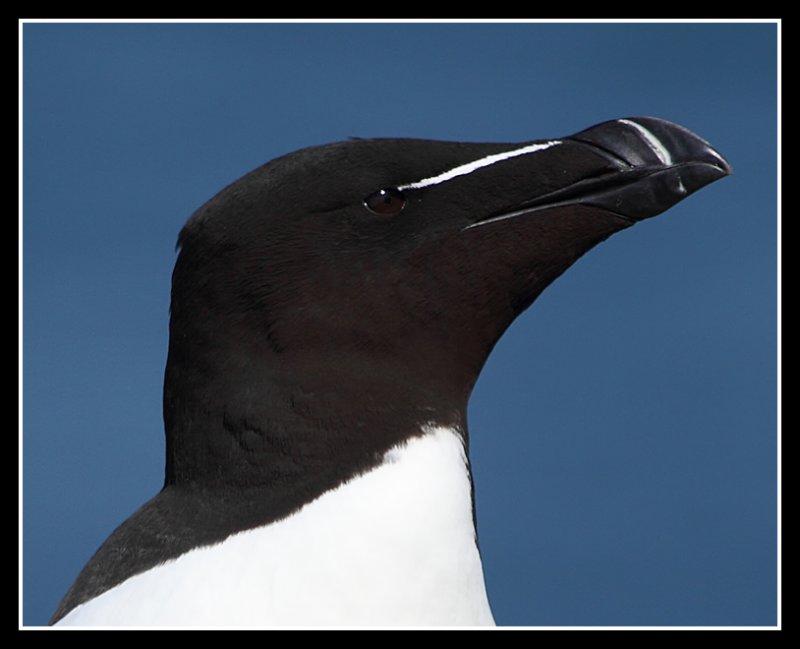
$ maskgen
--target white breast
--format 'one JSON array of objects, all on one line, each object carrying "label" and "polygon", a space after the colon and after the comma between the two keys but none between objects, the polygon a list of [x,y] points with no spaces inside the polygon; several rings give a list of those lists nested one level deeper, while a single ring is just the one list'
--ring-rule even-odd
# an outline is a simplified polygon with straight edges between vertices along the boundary
[{"label": "white breast", "polygon": [[461,436],[448,428],[431,428],[423,435],[388,451],[381,466],[326,493],[283,521],[231,536],[217,545],[197,549],[136,576],[71,611],[59,625],[245,627],[490,625],[494,624],[486,594],[481,563],[475,540],[470,485]]}]

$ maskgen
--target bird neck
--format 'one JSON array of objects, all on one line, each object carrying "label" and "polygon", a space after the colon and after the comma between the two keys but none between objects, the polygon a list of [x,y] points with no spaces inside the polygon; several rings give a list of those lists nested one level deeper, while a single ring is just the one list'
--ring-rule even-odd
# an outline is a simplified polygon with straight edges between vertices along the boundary
[{"label": "bird neck", "polygon": [[167,442],[166,485],[224,486],[284,488],[299,487],[301,492],[325,490],[373,467],[391,447],[419,435],[424,426],[436,425],[449,426],[460,431],[466,445],[466,406],[469,390],[459,389],[444,377],[415,375],[414,368],[398,372],[395,358],[380,358],[348,352],[346,363],[335,355],[288,350],[277,352],[264,346],[243,348],[234,337],[181,344],[186,339],[172,336],[165,377],[164,413]]}]

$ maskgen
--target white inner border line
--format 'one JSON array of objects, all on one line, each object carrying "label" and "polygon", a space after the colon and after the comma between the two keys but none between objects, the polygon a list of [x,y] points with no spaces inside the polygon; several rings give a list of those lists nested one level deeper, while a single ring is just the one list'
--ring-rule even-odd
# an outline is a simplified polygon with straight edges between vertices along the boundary
[{"label": "white inner border line", "polygon": [[527,145],[517,149],[487,156],[453,168],[437,175],[397,187],[398,190],[416,189],[438,184],[459,176],[469,174],[476,170],[507,159],[540,151],[561,144],[559,139],[546,142]]}]

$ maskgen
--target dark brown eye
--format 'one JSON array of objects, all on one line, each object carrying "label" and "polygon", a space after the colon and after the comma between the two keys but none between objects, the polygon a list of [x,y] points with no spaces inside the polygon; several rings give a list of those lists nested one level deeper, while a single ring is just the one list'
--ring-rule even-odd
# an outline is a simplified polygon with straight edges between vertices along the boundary
[{"label": "dark brown eye", "polygon": [[368,196],[364,199],[364,203],[369,210],[376,214],[383,215],[394,215],[399,213],[404,207],[406,200],[402,192],[394,188],[387,188],[378,191]]}]

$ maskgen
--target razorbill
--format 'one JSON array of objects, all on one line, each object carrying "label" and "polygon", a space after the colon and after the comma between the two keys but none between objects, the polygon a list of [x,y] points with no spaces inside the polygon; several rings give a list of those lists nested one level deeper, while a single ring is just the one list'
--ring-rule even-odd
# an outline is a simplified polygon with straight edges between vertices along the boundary
[{"label": "razorbill", "polygon": [[356,139],[302,150],[271,161],[228,186],[198,210],[182,229],[173,277],[169,347],[164,386],[166,469],[163,489],[111,534],[78,576],[51,620],[59,625],[244,627],[454,625],[493,625],[476,538],[466,416],[469,394],[492,348],[512,321],[581,255],[611,235],[662,212],[700,188],[730,173],[729,164],[704,141],[682,127],[652,117],[609,121],[568,137],[513,144],[465,143],[401,139]]}]

